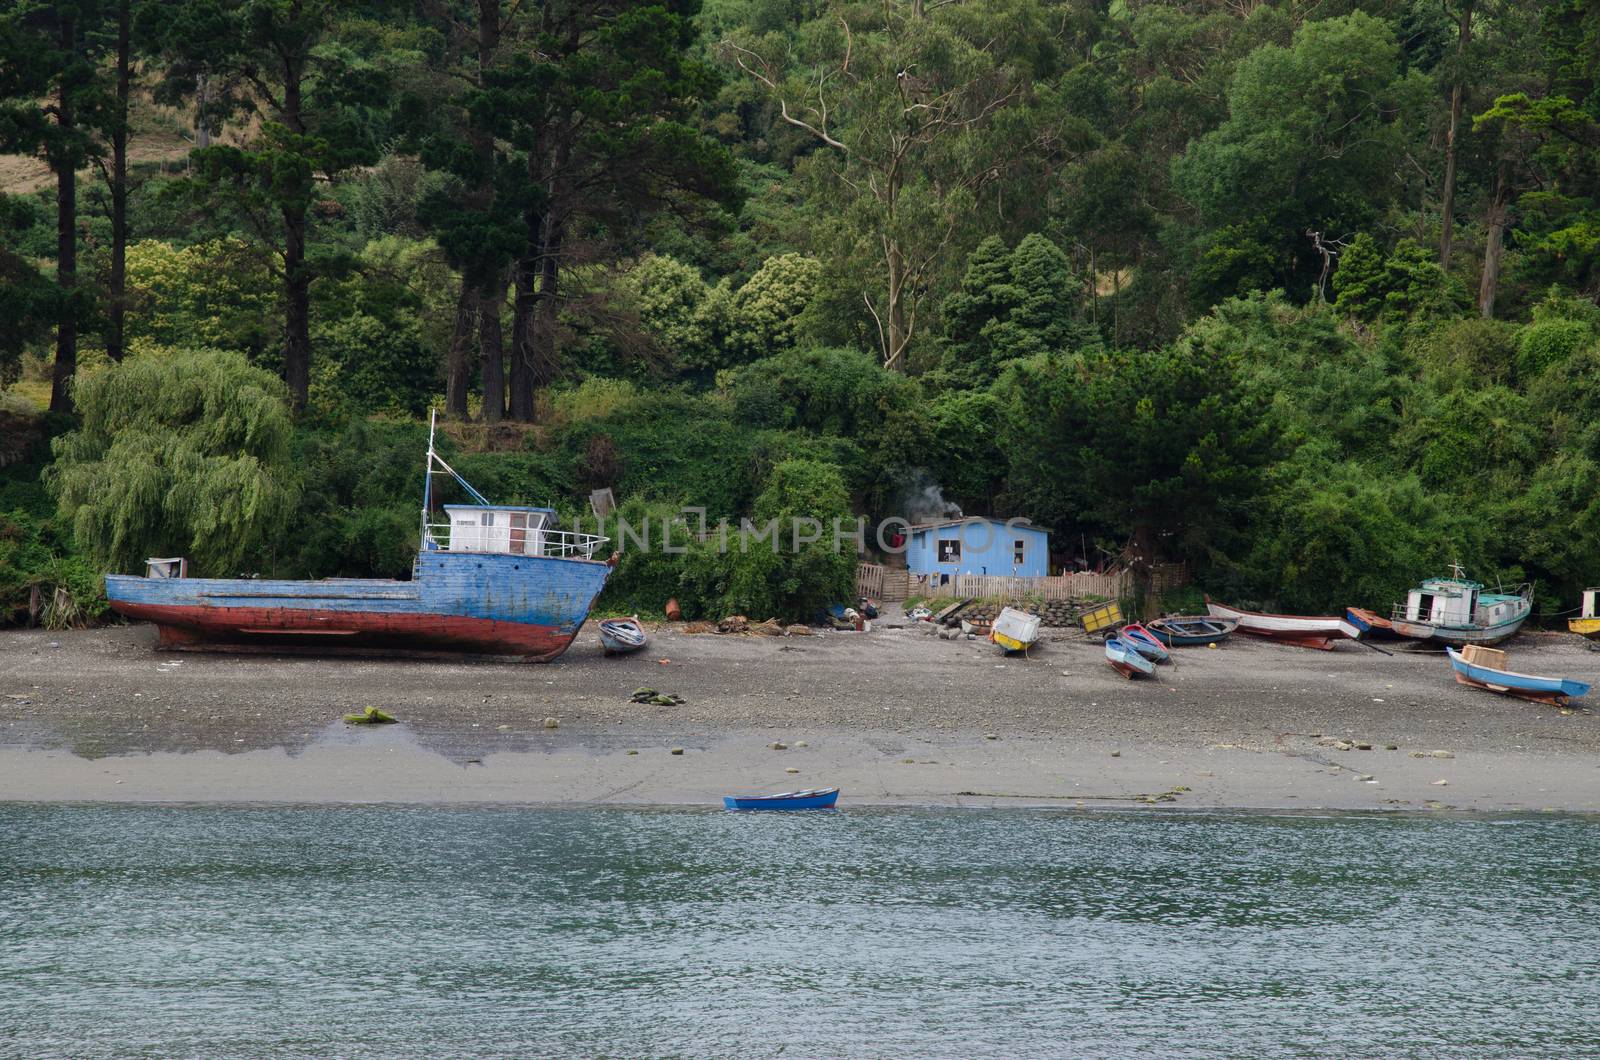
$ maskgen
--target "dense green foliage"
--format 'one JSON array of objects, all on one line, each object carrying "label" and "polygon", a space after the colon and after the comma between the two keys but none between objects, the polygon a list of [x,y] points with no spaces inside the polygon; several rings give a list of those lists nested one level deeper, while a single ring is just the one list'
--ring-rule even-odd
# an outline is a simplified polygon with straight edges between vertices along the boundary
[{"label": "dense green foliage", "polygon": [[[50,167],[49,185],[0,196],[0,415],[21,442],[0,446],[0,606],[11,621],[62,586],[93,609],[94,572],[184,551],[206,572],[407,576],[415,546],[426,410],[440,408],[449,459],[488,496],[588,516],[588,492],[610,486],[629,525],[653,528],[649,551],[626,540],[602,607],[655,613],[674,595],[691,616],[805,617],[849,592],[853,553],[834,550],[832,520],[893,515],[934,486],[970,512],[1025,516],[1053,530],[1053,564],[1180,560],[1212,592],[1289,610],[1389,604],[1409,584],[1458,560],[1483,580],[1533,579],[1547,612],[1569,607],[1600,566],[1600,10],[1581,0],[1511,5],[1348,0],[1330,5],[1022,0],[767,3],[762,0],[588,0],[362,5],[342,0],[27,0],[0,12],[0,148]],[[740,549],[740,525],[816,518],[821,541]],[[118,139],[175,134],[206,145],[163,161],[118,166]],[[34,418],[52,373],[58,411],[75,395],[80,420]]]}]

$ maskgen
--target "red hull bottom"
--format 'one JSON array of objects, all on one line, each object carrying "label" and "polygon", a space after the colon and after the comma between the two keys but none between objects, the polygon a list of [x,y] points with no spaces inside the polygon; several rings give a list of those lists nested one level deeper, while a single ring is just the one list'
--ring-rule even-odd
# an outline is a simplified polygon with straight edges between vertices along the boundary
[{"label": "red hull bottom", "polygon": [[479,654],[519,656],[530,662],[549,662],[563,653],[577,634],[563,634],[555,627],[455,616],[384,612],[340,612],[309,609],[175,606],[117,603],[112,606],[122,615],[155,623],[159,629],[158,649],[170,650],[344,653],[355,654]]},{"label": "red hull bottom", "polygon": [[1568,697],[1559,692],[1542,692],[1510,688],[1497,688],[1471,679],[1459,672],[1454,672],[1457,682],[1462,684],[1498,694],[1507,695],[1529,701],[1551,706],[1564,707],[1570,703]]},{"label": "red hull bottom", "polygon": [[1138,676],[1140,672],[1133,667],[1129,665],[1112,661],[1108,659],[1108,664],[1121,675],[1131,680]]},{"label": "red hull bottom", "polygon": [[1332,651],[1333,647],[1330,636],[1315,634],[1301,634],[1266,632],[1247,629],[1241,625],[1236,628],[1238,632],[1273,642],[1314,649]]}]

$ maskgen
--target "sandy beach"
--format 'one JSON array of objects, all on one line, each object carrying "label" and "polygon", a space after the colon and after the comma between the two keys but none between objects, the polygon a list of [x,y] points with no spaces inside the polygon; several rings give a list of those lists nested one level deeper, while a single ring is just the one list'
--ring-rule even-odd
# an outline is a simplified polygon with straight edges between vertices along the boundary
[{"label": "sandy beach", "polygon": [[[776,638],[692,635],[664,626],[641,656],[605,658],[590,628],[564,657],[549,665],[155,652],[153,628],[135,625],[66,633],[0,632],[0,800],[713,804],[721,794],[838,784],[851,804],[1106,806],[1600,811],[1600,726],[1580,702],[1565,711],[1462,687],[1440,653],[1382,653],[1351,643],[1325,653],[1237,638],[1216,649],[1185,649],[1153,679],[1129,682],[1106,667],[1098,644],[1057,634],[1028,658],[1005,657],[985,642],[938,640],[891,617],[869,633]],[[1600,649],[1566,634],[1528,634],[1508,645],[1515,668],[1600,683]],[[397,726],[349,727],[340,718],[371,704],[396,716]],[[628,698],[641,685],[682,696],[682,706],[640,706]]]}]

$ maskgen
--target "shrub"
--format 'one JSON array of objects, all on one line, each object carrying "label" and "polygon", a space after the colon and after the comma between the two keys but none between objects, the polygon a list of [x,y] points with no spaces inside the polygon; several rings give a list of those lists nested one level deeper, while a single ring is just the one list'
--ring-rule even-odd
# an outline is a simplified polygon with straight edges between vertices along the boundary
[{"label": "shrub", "polygon": [[202,571],[229,572],[269,537],[283,532],[300,486],[290,458],[290,421],[284,388],[277,379],[233,353],[187,351],[168,358],[135,357],[80,380],[75,394],[83,425],[54,442],[56,461],[47,474],[62,516],[73,523],[76,541],[96,562],[115,570],[134,570],[149,555],[188,554]]}]

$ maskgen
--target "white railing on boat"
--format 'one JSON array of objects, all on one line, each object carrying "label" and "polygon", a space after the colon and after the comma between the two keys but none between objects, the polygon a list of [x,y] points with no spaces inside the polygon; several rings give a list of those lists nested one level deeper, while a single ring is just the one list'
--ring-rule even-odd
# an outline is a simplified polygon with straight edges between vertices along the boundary
[{"label": "white railing on boat", "polygon": [[502,526],[471,526],[470,544],[452,548],[451,525],[447,523],[426,524],[426,539],[441,550],[448,551],[536,556],[551,558],[574,558],[593,559],[595,554],[609,539],[601,535],[549,529]]}]

